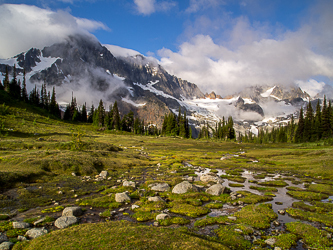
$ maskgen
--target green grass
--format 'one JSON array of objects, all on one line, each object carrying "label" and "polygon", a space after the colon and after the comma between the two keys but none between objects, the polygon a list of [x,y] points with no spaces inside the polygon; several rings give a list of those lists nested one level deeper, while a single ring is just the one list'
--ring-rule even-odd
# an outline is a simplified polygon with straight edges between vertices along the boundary
[{"label": "green grass", "polygon": [[317,200],[317,201],[328,198],[328,196],[327,194],[317,193],[305,191],[288,191],[287,194],[297,199],[302,200],[310,201]]},{"label": "green grass", "polygon": [[329,249],[327,248],[333,245],[332,241],[327,238],[327,232],[323,230],[320,230],[310,225],[299,222],[291,222],[286,224],[286,226],[287,230],[294,234],[298,236],[298,238],[302,238],[306,245],[313,248],[324,249]]},{"label": "green grass", "polygon": [[132,223],[125,221],[91,224],[86,224],[72,227],[62,230],[55,231],[31,241],[24,249],[29,250],[33,250],[46,249],[50,250],[55,249],[92,249],[96,248],[101,249],[157,249],[197,249],[201,250],[210,249],[228,249],[222,243],[194,234],[183,228],[175,229],[163,228],[159,228]]},{"label": "green grass", "polygon": [[[184,167],[184,162],[197,166],[212,168],[214,173],[219,169],[225,170],[229,175],[221,176],[240,183],[246,180],[240,176],[244,168],[258,173],[255,178],[260,179],[277,174],[294,175],[307,185],[305,190],[288,187],[289,193],[301,199],[311,200],[312,206],[300,203],[290,211],[306,220],[322,222],[329,225],[332,212],[331,203],[314,202],[313,198],[318,200],[333,193],[333,148],[322,143],[292,144],[275,144],[259,145],[211,140],[193,140],[165,137],[135,136],[129,133],[117,131],[107,131],[101,132],[89,124],[66,122],[49,117],[44,110],[29,106],[22,108],[22,103],[14,102],[0,91],[0,102],[6,101],[6,106],[0,106],[1,133],[0,141],[0,214],[16,210],[20,212],[30,209],[35,209],[31,219],[44,214],[40,211],[50,208],[53,200],[61,203],[65,207],[67,203],[106,209],[104,216],[109,217],[111,210],[122,205],[114,202],[114,193],[128,191],[132,199],[140,204],[140,208],[133,211],[133,218],[139,221],[154,220],[157,212],[166,208],[175,213],[194,218],[205,215],[213,208],[220,208],[223,203],[231,202],[229,194],[224,194],[216,197],[200,192],[177,195],[167,192],[160,194],[167,203],[147,203],[145,198],[157,195],[147,187],[151,183],[166,182],[172,187],[181,182],[185,175],[194,176],[194,169]],[[44,238],[51,242],[49,249],[58,249],[58,242],[63,242],[65,248],[89,249],[99,247],[99,249],[138,249],[142,248],[175,249],[199,247],[198,249],[224,249],[220,242],[193,235],[188,231],[148,227],[138,223],[113,222],[109,224],[80,225],[64,230],[53,232]],[[238,237],[231,226],[265,228],[274,217],[271,208],[260,205],[248,205],[237,213],[237,221],[230,221],[225,217],[209,217],[195,222],[195,226],[230,223],[226,229],[225,237],[230,233],[232,239]],[[238,192],[245,196],[236,200],[249,204],[254,204],[272,200],[271,197],[245,192]],[[275,181],[266,181],[263,186],[254,188],[262,192],[276,192],[276,187],[286,186],[286,182],[280,179]],[[30,249],[46,249],[44,239],[15,245]],[[187,224],[188,218],[179,217],[170,218],[159,224]],[[125,179],[135,181],[140,186],[137,190],[122,187],[122,183],[116,181]],[[112,180],[95,181],[93,177],[103,170],[107,170]],[[8,217],[0,217],[0,229],[4,232],[12,230],[7,222]],[[241,157],[234,157],[221,161],[221,156],[227,154],[235,154],[240,151],[246,151]],[[279,238],[281,242],[292,241],[294,237],[285,235]],[[140,245],[134,241],[136,237],[147,239],[147,243]],[[91,180],[82,182],[81,177],[87,175],[91,176]],[[249,159],[257,159],[259,162],[248,164]],[[128,227],[132,234],[126,234],[124,227]],[[113,228],[106,228],[111,225],[119,228],[119,233]],[[81,141],[80,146],[76,144],[79,133]],[[142,146],[147,154],[140,154]],[[10,188],[10,195],[2,194]],[[295,183],[294,177],[285,178]],[[46,213],[55,212],[54,207]],[[101,239],[94,239],[101,233]],[[208,203],[212,201],[218,201],[221,203]],[[60,189],[64,194],[57,194]],[[233,184],[238,187],[243,184]],[[156,170],[159,162],[160,168]],[[176,170],[175,174],[169,173]]]}]

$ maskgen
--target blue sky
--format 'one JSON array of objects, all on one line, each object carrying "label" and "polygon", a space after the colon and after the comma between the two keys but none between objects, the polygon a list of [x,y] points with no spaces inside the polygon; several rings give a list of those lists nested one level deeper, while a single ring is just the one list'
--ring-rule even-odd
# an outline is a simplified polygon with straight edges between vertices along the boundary
[{"label": "blue sky", "polygon": [[[265,25],[272,26],[272,35],[274,35],[274,27],[284,30],[294,30],[298,28],[303,15],[313,6],[315,1],[304,0],[284,1],[250,0],[237,1],[229,0],[200,0],[196,1],[186,0],[178,1],[142,0],[142,5],[138,5],[140,1],[124,0],[119,1],[115,0],[62,0],[54,1],[32,0],[0,0],[0,3],[22,4],[33,5],[43,8],[50,9],[54,11],[63,10],[76,17],[85,18],[101,22],[110,29],[106,30],[97,30],[92,33],[104,44],[112,44],[136,50],[144,54],[151,52],[157,54],[156,52],[164,47],[175,51],[181,43],[186,41],[195,34],[205,32],[220,41],[229,38],[225,37],[220,37],[219,33],[223,33],[223,30],[230,29],[232,20],[241,17],[246,17],[252,25]],[[204,30],[197,25],[203,17],[220,22],[215,28]]]},{"label": "blue sky", "polygon": [[[102,44],[111,44],[135,50],[147,56],[154,56],[172,74],[195,83],[205,91],[216,91],[224,96],[234,91],[238,91],[249,85],[288,85],[295,84],[312,93],[323,90],[325,84],[332,84],[333,76],[333,1],[329,0],[316,1],[312,0],[274,0],[186,0],[182,1],[166,0],[62,0],[55,1],[37,0],[0,0],[0,33],[5,35],[0,36],[0,58],[8,57],[32,47],[42,47],[64,35],[77,30],[94,34]],[[9,7],[4,4],[23,4],[38,7],[34,8]],[[40,14],[45,19],[35,20]],[[20,42],[18,37],[24,37],[24,41]],[[49,27],[41,24],[41,22],[48,23]]]}]

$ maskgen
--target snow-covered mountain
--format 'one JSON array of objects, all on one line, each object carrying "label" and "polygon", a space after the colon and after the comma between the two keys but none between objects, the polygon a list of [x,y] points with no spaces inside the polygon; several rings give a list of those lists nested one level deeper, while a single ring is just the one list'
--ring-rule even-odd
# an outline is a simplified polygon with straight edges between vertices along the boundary
[{"label": "snow-covered mountain", "polygon": [[[239,130],[251,129],[255,126],[259,126],[280,120],[287,120],[289,116],[297,111],[311,97],[299,88],[288,89],[277,86],[261,86],[251,87],[235,95],[222,98],[214,93],[204,95],[196,85],[171,75],[161,67],[156,59],[145,57],[136,51],[110,45],[103,46],[94,38],[82,36],[70,36],[66,41],[46,47],[41,50],[33,48],[8,60],[0,60],[0,70],[3,79],[6,65],[10,73],[15,63],[20,80],[23,76],[23,69],[25,69],[28,82],[28,90],[34,87],[46,83],[49,89],[56,85],[57,99],[58,103],[67,103],[71,100],[72,92],[77,99],[78,104],[86,102],[89,107],[92,103],[96,106],[101,98],[106,105],[107,110],[110,103],[117,101],[121,112],[126,113],[132,110],[138,116],[146,121],[161,126],[165,114],[171,112],[178,113],[179,107],[186,112],[191,124],[197,128],[205,121],[215,122],[224,117],[233,116]],[[219,94],[223,94],[223,89]]]}]

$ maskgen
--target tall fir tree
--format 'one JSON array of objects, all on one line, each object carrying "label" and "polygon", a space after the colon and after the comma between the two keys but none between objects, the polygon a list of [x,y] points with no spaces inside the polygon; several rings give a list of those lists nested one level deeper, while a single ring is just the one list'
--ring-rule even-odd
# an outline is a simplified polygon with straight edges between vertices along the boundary
[{"label": "tall fir tree", "polygon": [[295,142],[298,143],[303,142],[304,136],[304,119],[303,112],[303,108],[302,106],[300,112],[299,116],[299,120],[297,128],[295,134]]},{"label": "tall fir tree", "polygon": [[311,141],[312,138],[314,133],[313,129],[314,127],[314,118],[312,106],[310,100],[307,106],[307,109],[304,121],[304,125],[303,140],[306,141]]},{"label": "tall fir tree", "polygon": [[29,101],[28,100],[28,96],[26,86],[26,72],[24,68],[23,73],[23,79],[21,91],[21,99],[25,102]]},{"label": "tall fir tree", "polygon": [[86,103],[84,103],[82,107],[81,116],[81,121],[83,122],[87,122],[87,114]]},{"label": "tall fir tree", "polygon": [[316,109],[314,125],[314,139],[316,140],[320,140],[322,137],[322,117],[320,101],[319,98],[317,104]]},{"label": "tall fir tree", "polygon": [[113,108],[113,125],[114,129],[119,130],[120,130],[120,116],[118,108],[117,101],[115,101]]}]

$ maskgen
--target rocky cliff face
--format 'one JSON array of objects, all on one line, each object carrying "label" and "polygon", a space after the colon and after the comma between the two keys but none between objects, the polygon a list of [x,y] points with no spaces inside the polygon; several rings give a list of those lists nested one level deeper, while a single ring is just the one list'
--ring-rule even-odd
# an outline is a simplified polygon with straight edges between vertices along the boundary
[{"label": "rocky cliff face", "polygon": [[[109,50],[93,38],[80,36],[73,36],[68,38],[65,42],[52,45],[41,50],[37,49],[30,49],[28,52],[17,55],[12,62],[16,63],[18,73],[22,73],[25,68],[31,84],[38,84],[45,83],[49,86],[57,85],[60,88],[64,86],[71,88],[75,94],[75,86],[82,87],[82,82],[89,85],[90,90],[96,91],[97,95],[100,91],[102,96],[107,96],[105,102],[117,100],[121,109],[124,113],[131,109],[143,119],[159,125],[161,125],[164,114],[170,112],[170,109],[178,109],[180,105],[179,101],[185,98],[200,98],[204,96],[196,85],[168,74],[163,68],[154,61],[150,61],[141,55],[126,58],[118,57],[114,57]],[[6,65],[0,63],[0,71],[5,72]],[[9,71],[12,71],[12,65],[8,65]],[[145,103],[145,105],[137,105],[141,103]],[[114,86],[117,81],[117,88]],[[98,103],[97,99],[94,103]]]}]

